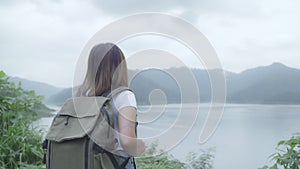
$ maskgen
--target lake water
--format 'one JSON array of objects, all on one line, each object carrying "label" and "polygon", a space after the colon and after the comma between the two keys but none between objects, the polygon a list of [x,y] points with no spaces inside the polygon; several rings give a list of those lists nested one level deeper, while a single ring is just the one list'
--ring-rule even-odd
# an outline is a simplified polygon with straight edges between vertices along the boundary
[{"label": "lake water", "polygon": [[[223,117],[217,129],[210,139],[205,143],[200,145],[198,141],[199,135],[204,123],[208,111],[209,105],[204,104],[200,106],[200,110],[194,125],[186,137],[177,145],[168,152],[174,156],[184,162],[188,152],[197,152],[201,149],[205,149],[211,147],[215,147],[216,151],[214,154],[214,169],[255,169],[269,163],[269,156],[274,153],[277,142],[283,139],[287,139],[291,137],[293,133],[300,132],[300,105],[267,105],[233,104],[227,104],[225,107]],[[165,132],[176,121],[177,113],[179,109],[179,105],[168,105],[163,111],[158,108],[152,107],[151,112],[155,111],[155,110],[164,112],[151,122],[145,123],[140,123],[138,129],[138,136],[143,138],[158,135]],[[43,118],[38,121],[37,124],[46,131],[51,123],[53,118]],[[146,111],[150,109],[148,106],[140,106],[139,111]],[[189,105],[190,109],[194,110],[193,105]],[[186,119],[180,119],[184,121]]]}]

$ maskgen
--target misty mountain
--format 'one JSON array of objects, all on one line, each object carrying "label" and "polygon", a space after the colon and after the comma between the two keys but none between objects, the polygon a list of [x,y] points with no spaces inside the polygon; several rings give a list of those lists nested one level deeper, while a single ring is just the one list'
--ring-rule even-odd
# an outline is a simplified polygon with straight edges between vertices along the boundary
[{"label": "misty mountain", "polygon": [[244,103],[265,103],[296,104],[300,104],[300,70],[288,67],[280,63],[274,63],[268,66],[263,66],[252,69],[247,70],[242,72],[238,74],[229,76],[227,80],[228,92],[227,98],[229,102]]},{"label": "misty mountain", "polygon": [[66,89],[62,89],[61,91],[51,95],[52,96],[47,97],[44,101],[46,104],[57,105],[62,105],[66,100],[72,96],[72,88],[64,88]]},{"label": "misty mountain", "polygon": [[[269,104],[300,104],[300,70],[298,69],[288,67],[280,63],[274,63],[267,66],[262,66],[246,70],[240,73],[234,73],[225,71],[225,75],[227,87],[227,103],[246,103]],[[131,81],[130,86],[136,95],[136,98],[139,104],[149,104],[151,99],[153,104],[154,102],[160,103],[164,97],[168,104],[169,103],[194,102],[199,100],[198,93],[200,93],[200,102],[209,102],[211,97],[211,83],[207,71],[202,69],[171,68],[166,70],[149,69],[140,71],[138,70],[129,70],[128,74]],[[48,91],[46,102],[48,103],[61,105],[67,98],[71,97],[72,93],[71,88],[66,88],[58,92],[52,88],[53,94],[51,97]],[[221,70],[209,70],[215,73],[221,73]],[[47,90],[47,86],[45,86],[44,90]]]},{"label": "misty mountain", "polygon": [[21,83],[21,87],[25,90],[29,91],[30,90],[34,90],[35,92],[35,94],[45,96],[43,97],[47,98],[51,96],[55,93],[56,93],[60,92],[63,88],[56,87],[52,85],[50,85],[46,83],[29,80],[23,78],[15,77],[9,77],[9,81],[15,83],[17,85],[20,81]]}]

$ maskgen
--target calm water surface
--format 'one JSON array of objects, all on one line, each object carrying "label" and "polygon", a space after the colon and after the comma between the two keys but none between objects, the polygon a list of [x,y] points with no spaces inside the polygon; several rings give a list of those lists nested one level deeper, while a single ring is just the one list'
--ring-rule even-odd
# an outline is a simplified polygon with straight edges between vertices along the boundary
[{"label": "calm water surface", "polygon": [[[189,152],[196,152],[200,149],[205,149],[211,147],[216,147],[214,166],[215,169],[252,169],[257,168],[269,163],[268,157],[274,152],[278,141],[283,139],[287,139],[294,133],[300,132],[300,105],[262,105],[226,104],[223,117],[217,129],[212,137],[204,144],[199,145],[198,141],[199,135],[206,117],[209,106],[205,104],[200,107],[198,116],[195,123],[190,132],[184,139],[169,152],[171,154],[176,158],[184,161]],[[155,120],[150,123],[140,124],[138,128],[138,137],[150,137],[165,132],[176,120],[177,114],[180,109],[178,105],[168,105],[160,116]],[[37,124],[46,131],[49,127],[53,118],[54,117],[43,118],[38,121]],[[149,110],[149,106],[140,106],[139,111],[145,111]],[[194,110],[193,105],[189,105],[192,112]],[[155,107],[151,109],[155,112]],[[161,111],[159,108],[157,111]]]}]

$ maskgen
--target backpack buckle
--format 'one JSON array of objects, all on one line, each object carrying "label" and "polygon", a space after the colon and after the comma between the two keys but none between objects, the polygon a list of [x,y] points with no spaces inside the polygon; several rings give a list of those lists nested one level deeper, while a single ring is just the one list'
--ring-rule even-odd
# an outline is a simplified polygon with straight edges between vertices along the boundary
[{"label": "backpack buckle", "polygon": [[99,153],[103,154],[105,151],[102,147],[95,143],[93,143],[93,150],[95,154],[99,154]]}]

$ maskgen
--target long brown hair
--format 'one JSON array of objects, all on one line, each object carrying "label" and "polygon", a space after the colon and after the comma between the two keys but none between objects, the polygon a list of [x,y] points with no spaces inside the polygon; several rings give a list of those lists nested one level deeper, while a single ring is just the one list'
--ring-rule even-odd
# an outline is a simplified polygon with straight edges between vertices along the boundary
[{"label": "long brown hair", "polygon": [[124,55],[120,48],[116,45],[112,43],[102,43],[93,47],[89,55],[87,72],[84,80],[78,91],[77,96],[86,96],[88,90],[89,91],[87,96],[99,96],[105,92],[119,86],[128,86],[128,78],[127,67]]}]

